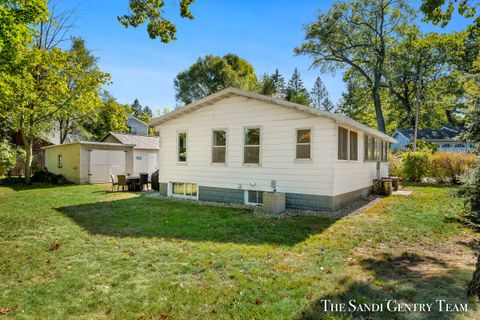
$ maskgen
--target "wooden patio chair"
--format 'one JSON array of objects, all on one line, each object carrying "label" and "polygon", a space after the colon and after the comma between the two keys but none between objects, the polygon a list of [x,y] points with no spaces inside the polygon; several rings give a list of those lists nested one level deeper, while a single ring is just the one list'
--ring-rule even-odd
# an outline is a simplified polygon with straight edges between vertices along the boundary
[{"label": "wooden patio chair", "polygon": [[115,186],[117,186],[117,192],[118,190],[118,184],[115,180],[114,176],[111,173],[110,175],[112,186],[112,192],[116,191],[115,190]]},{"label": "wooden patio chair", "polygon": [[122,191],[125,191],[125,188],[126,186],[128,190],[127,178],[126,180],[126,175],[117,175],[117,189],[118,191],[120,186],[122,187]]}]

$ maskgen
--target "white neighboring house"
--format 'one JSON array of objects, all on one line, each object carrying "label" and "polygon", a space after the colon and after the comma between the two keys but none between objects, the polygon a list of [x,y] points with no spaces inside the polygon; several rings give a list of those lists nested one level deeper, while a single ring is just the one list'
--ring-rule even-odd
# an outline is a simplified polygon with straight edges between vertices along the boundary
[{"label": "white neighboring house", "polygon": [[[458,140],[459,136],[465,131],[465,127],[451,126],[444,126],[439,129],[433,130],[430,129],[418,130],[417,137],[418,140],[423,140],[438,145],[440,152],[455,152],[464,153],[473,151],[474,147],[472,143],[464,142]],[[404,150],[408,144],[412,142],[414,133],[412,129],[397,129],[392,136],[398,141],[390,147],[394,150]]]},{"label": "white neighboring house", "polygon": [[380,161],[379,176],[388,176],[388,163],[387,154],[388,144],[396,140],[378,131],[344,116],[233,88],[229,88],[152,120],[150,124],[160,135],[160,147],[158,160],[160,191],[162,195],[211,201],[254,204],[261,204],[264,191],[286,192],[286,206],[292,208],[322,210],[339,208],[350,201],[370,193],[373,181],[377,176],[376,163]]}]

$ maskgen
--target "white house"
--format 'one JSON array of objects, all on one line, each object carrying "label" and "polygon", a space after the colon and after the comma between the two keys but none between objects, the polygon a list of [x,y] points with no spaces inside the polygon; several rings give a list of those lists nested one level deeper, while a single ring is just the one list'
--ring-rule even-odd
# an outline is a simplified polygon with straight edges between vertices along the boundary
[{"label": "white house", "polygon": [[[389,143],[395,140],[379,131],[344,116],[233,88],[229,88],[152,120],[150,124],[160,135],[160,146],[158,160],[160,191],[162,195],[211,201],[258,204],[262,202],[263,191],[276,191],[286,193],[286,207],[305,209],[336,209],[354,199],[368,194],[377,175],[388,176],[387,148]],[[376,168],[377,158],[380,162],[379,173]]]},{"label": "white house", "polygon": [[[465,131],[465,127],[451,126],[444,126],[439,129],[433,130],[430,129],[418,130],[417,135],[417,139],[426,141],[431,143],[437,145],[440,152],[455,152],[464,153],[473,151],[474,147],[472,143],[459,141],[459,136]],[[392,150],[404,150],[408,144],[412,142],[413,140],[414,133],[412,129],[397,129],[392,137],[398,141],[392,145]]]}]

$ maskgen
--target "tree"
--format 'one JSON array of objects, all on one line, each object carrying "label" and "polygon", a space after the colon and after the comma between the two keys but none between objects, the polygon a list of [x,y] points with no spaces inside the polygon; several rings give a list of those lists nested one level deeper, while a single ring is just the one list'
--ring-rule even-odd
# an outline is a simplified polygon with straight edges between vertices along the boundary
[{"label": "tree", "polygon": [[[477,12],[477,8],[478,4],[475,3],[475,0],[430,0],[423,0],[420,9],[425,15],[423,21],[428,22],[429,21],[436,25],[440,24],[444,28],[450,21],[453,13],[456,9],[458,13],[462,16],[466,18],[474,18]],[[477,23],[479,18],[477,16]]]},{"label": "tree", "polygon": [[[132,13],[117,17],[118,21],[125,27],[127,28],[131,26],[135,28],[145,23],[147,24],[147,31],[150,38],[155,39],[159,37],[163,43],[167,43],[172,40],[176,40],[176,26],[169,20],[163,16],[163,10],[165,6],[165,0],[129,0],[129,7],[131,12]],[[184,18],[193,19],[193,16],[189,9],[194,0],[180,0],[180,16]]]},{"label": "tree", "polygon": [[90,138],[90,135],[84,127],[84,123],[91,121],[93,115],[96,111],[96,107],[100,102],[100,93],[101,85],[105,83],[109,77],[108,74],[101,72],[97,64],[97,58],[86,48],[84,39],[74,37],[72,40],[72,45],[69,52],[73,63],[81,72],[75,74],[75,77],[70,77],[67,79],[68,89],[71,93],[68,97],[69,101],[59,101],[64,105],[56,115],[60,139],[62,145],[70,135],[78,138],[82,137],[86,139]]},{"label": "tree", "polygon": [[144,107],[140,104],[138,99],[136,98],[133,103],[130,107],[130,111],[129,112],[135,117],[145,122],[149,122],[153,115],[153,113],[150,107],[146,106]]},{"label": "tree", "polygon": [[276,69],[274,73],[271,76],[271,78],[273,85],[275,93],[272,95],[276,98],[283,99],[285,98],[285,94],[286,88],[285,81],[282,75],[280,74],[278,69]]},{"label": "tree", "polygon": [[311,96],[312,103],[315,108],[322,109],[329,112],[332,112],[335,106],[334,105],[329,98],[329,95],[327,90],[320,77],[317,77],[317,78],[312,89],[310,93],[310,98]]},{"label": "tree", "polygon": [[136,97],[134,101],[130,106],[132,113],[133,116],[137,117],[143,114],[143,106],[140,104],[138,99]]},{"label": "tree", "polygon": [[127,121],[128,120],[127,113],[130,108],[128,105],[122,105],[116,101],[112,95],[105,91],[101,92],[101,102],[97,108],[98,111],[95,115],[94,120],[86,124],[85,123],[85,128],[91,133],[94,140],[100,140],[109,132],[128,132]]},{"label": "tree", "polygon": [[264,95],[271,96],[276,93],[276,89],[271,77],[267,74],[265,73],[262,77],[260,84],[261,86],[260,93]]},{"label": "tree", "polygon": [[369,88],[356,79],[351,78],[347,80],[346,86],[347,90],[342,93],[340,100],[338,104],[337,112],[345,115],[355,120],[368,126],[375,126],[376,122],[374,107],[372,101],[368,97]]},{"label": "tree", "polygon": [[400,36],[401,31],[406,27],[409,21],[408,16],[414,16],[404,0],[358,0],[346,2],[335,2],[327,14],[320,14],[315,22],[306,27],[306,42],[295,49],[296,54],[309,56],[313,58],[313,66],[318,67],[323,71],[334,71],[348,67],[363,77],[368,86],[370,95],[375,108],[378,130],[385,132],[386,128],[381,101],[381,95],[382,79],[384,75],[384,65],[391,46]]},{"label": "tree", "polygon": [[208,55],[203,58],[199,58],[195,63],[186,70],[178,74],[174,81],[174,85],[176,93],[176,99],[179,104],[188,104],[194,101],[215,93],[223,89],[230,87],[236,87],[245,90],[255,92],[260,89],[260,84],[255,74],[253,66],[245,60],[233,54],[228,54],[223,57]]},{"label": "tree", "polygon": [[0,137],[0,176],[3,176],[5,173],[16,165],[17,160],[23,156],[22,150],[13,146],[11,142],[5,137]]},{"label": "tree", "polygon": [[304,86],[303,81],[299,72],[296,67],[286,87],[286,94],[285,99],[288,101],[301,104],[308,105],[310,104],[310,98],[307,90]]}]

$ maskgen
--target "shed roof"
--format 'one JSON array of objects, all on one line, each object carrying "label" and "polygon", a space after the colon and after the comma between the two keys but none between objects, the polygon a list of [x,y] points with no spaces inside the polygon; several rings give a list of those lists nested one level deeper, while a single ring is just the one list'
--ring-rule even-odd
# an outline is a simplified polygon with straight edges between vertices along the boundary
[{"label": "shed roof", "polygon": [[103,141],[110,135],[112,136],[122,144],[127,144],[134,145],[136,149],[159,149],[159,138],[150,136],[142,135],[129,134],[109,132],[101,141]]},{"label": "shed roof", "polygon": [[84,141],[77,141],[75,142],[67,143],[63,144],[59,144],[42,147],[42,149],[47,149],[65,146],[77,144],[89,145],[93,146],[97,145],[98,146],[103,146],[122,147],[132,147],[136,146],[133,144],[113,143],[100,142]]},{"label": "shed roof", "polygon": [[307,106],[255,93],[244,91],[237,88],[230,87],[180,108],[153,119],[149,123],[150,126],[156,126],[168,121],[179,117],[185,114],[198,109],[204,106],[212,104],[218,101],[235,95],[257,100],[292,109],[322,117],[325,117],[350,126],[365,132],[369,134],[391,142],[396,142],[396,140],[389,136],[377,130],[345,116],[337,113],[333,113]]}]

